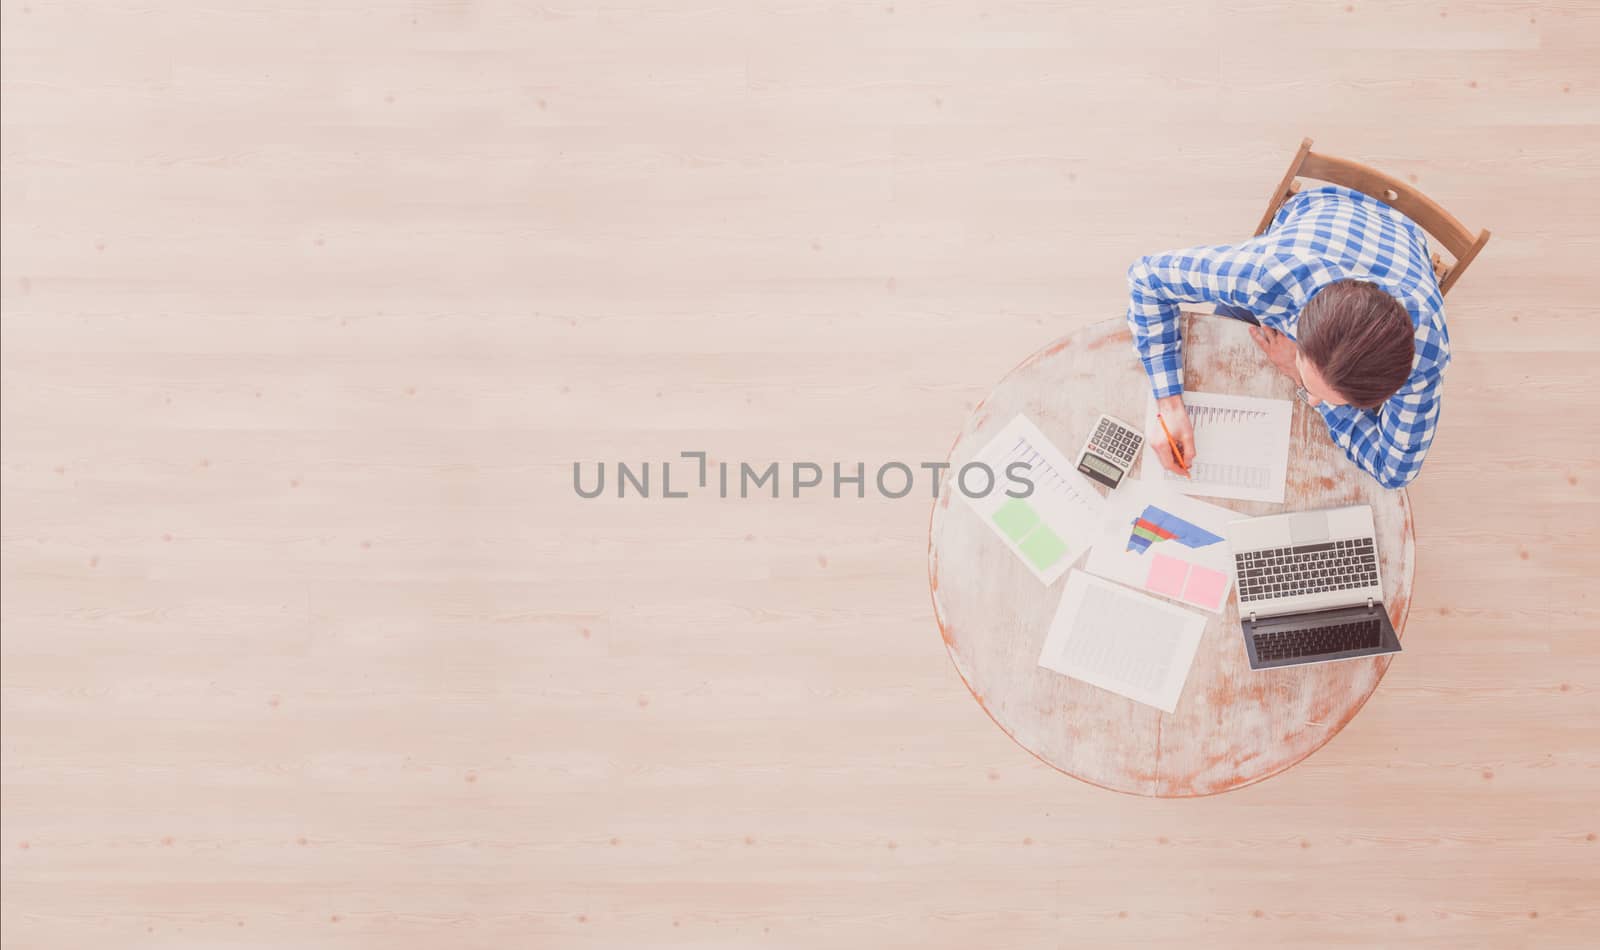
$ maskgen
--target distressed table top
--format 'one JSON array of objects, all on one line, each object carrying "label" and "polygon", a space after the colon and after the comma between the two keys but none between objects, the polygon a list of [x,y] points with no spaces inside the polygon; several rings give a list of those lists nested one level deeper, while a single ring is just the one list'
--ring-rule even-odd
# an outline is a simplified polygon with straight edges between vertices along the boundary
[{"label": "distressed table top", "polygon": [[[1094,419],[1103,411],[1135,423],[1143,419],[1148,386],[1123,319],[1115,318],[1086,327],[1032,355],[1007,375],[972,414],[955,442],[930,524],[929,571],[936,617],[950,656],[975,699],[1006,733],[1041,760],[1085,782],[1127,793],[1168,797],[1200,796],[1235,789],[1283,771],[1319,749],[1353,718],[1380,682],[1390,656],[1255,672],[1250,671],[1239,631],[1236,594],[1231,594],[1226,611],[1210,619],[1178,705],[1173,715],[1041,668],[1036,663],[1067,576],[1045,588],[964,503],[953,504],[949,477],[1018,412],[1026,413],[1065,455],[1074,457]],[[1403,637],[1414,567],[1414,538],[1406,492],[1385,490],[1342,456],[1314,411],[1295,403],[1285,505],[1204,498],[1247,515],[1365,503],[1374,509],[1385,597],[1393,623]],[[1187,313],[1184,324],[1187,389],[1292,399],[1292,386],[1261,357],[1240,321]]]}]

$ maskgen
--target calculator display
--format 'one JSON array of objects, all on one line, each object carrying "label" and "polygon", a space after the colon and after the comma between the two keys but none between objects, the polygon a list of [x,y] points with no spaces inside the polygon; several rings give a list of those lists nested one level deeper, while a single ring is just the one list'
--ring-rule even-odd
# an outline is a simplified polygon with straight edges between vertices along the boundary
[{"label": "calculator display", "polygon": [[1081,463],[1113,479],[1118,480],[1122,477],[1123,471],[1105,460],[1089,452],[1085,452],[1081,459]]}]

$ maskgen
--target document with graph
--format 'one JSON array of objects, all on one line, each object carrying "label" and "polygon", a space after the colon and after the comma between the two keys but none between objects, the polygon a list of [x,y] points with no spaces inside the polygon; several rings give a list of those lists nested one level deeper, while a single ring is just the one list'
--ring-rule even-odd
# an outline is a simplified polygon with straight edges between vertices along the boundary
[{"label": "document with graph", "polygon": [[1169,712],[1174,712],[1207,621],[1204,616],[1076,570],[1071,573],[1041,653],[1040,666]]},{"label": "document with graph", "polygon": [[[1185,392],[1182,398],[1195,433],[1196,460],[1190,466],[1190,479],[1163,469],[1155,454],[1151,438],[1146,439],[1142,479],[1163,481],[1184,494],[1282,503],[1284,499],[1293,403],[1289,401],[1218,393]],[[1148,401],[1144,431],[1159,433],[1153,396]]]},{"label": "document with graph", "polygon": [[[968,496],[957,484],[952,486],[1002,540],[1045,585],[1052,584],[1091,546],[1100,530],[1105,498],[1062,454],[1026,416],[1018,414],[972,460],[986,465],[994,475],[994,489],[981,497]],[[1024,490],[1007,474],[1014,472],[1034,485],[1027,497],[1011,497],[1007,490]],[[972,489],[976,492],[979,475],[973,474]]]},{"label": "document with graph", "polygon": [[1238,513],[1182,495],[1162,481],[1126,480],[1108,497],[1103,528],[1084,567],[1087,571],[1138,589],[1218,613],[1224,610],[1233,581],[1232,557],[1225,539],[1228,523],[1242,518]]}]

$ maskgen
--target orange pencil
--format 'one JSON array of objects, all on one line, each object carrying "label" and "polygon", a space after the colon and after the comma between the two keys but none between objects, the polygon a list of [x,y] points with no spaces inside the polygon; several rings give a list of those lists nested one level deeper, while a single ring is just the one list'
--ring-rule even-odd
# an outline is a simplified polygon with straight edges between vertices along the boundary
[{"label": "orange pencil", "polygon": [[1187,463],[1184,458],[1181,448],[1173,438],[1165,423],[1164,418],[1158,413],[1158,420],[1174,456],[1186,477],[1191,477]]}]

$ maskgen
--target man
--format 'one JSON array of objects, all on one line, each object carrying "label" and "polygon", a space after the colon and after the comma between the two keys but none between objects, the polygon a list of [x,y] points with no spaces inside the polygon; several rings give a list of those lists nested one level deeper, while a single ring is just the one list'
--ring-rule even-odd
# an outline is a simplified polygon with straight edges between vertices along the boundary
[{"label": "man", "polygon": [[[1182,402],[1180,304],[1215,303],[1219,313],[1256,324],[1249,333],[1273,365],[1296,384],[1298,398],[1318,411],[1334,441],[1354,463],[1387,488],[1402,488],[1418,475],[1439,418],[1442,374],[1449,361],[1448,337],[1426,237],[1418,226],[1384,203],[1350,189],[1328,186],[1296,194],[1280,208],[1266,234],[1235,245],[1193,248],[1141,258],[1128,269],[1131,298],[1128,320],[1164,420],[1190,464],[1197,458],[1193,430]],[[1159,430],[1149,440],[1165,468],[1181,471]]]}]

